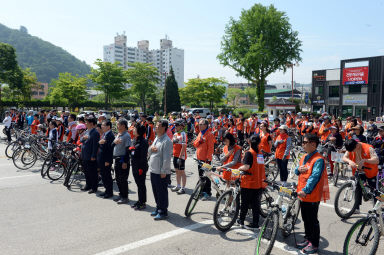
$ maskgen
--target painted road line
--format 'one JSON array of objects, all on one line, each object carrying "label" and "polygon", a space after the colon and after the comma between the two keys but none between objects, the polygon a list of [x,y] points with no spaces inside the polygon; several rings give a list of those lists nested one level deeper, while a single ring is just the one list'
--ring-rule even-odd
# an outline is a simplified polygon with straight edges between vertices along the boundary
[{"label": "painted road line", "polygon": [[157,235],[138,241],[131,243],[115,248],[100,253],[94,254],[97,255],[115,255],[123,253],[137,248],[155,243],[181,234],[201,228],[213,224],[213,220],[209,220],[201,222],[195,224],[189,225],[183,228],[181,228],[167,232]]},{"label": "painted road line", "polygon": [[31,174],[29,175],[22,175],[16,176],[4,177],[0,178],[0,182],[2,180],[12,179],[19,178],[27,177],[38,176],[40,175],[35,174]]}]

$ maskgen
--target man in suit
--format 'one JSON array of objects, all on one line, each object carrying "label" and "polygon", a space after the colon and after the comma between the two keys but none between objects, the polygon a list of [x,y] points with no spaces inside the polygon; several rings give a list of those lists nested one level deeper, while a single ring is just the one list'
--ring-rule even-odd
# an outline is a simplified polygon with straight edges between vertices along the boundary
[{"label": "man in suit", "polygon": [[86,120],[87,132],[81,140],[82,146],[81,154],[86,182],[86,186],[81,190],[88,191],[89,194],[95,193],[97,192],[98,182],[97,164],[96,160],[100,137],[98,132],[95,127],[97,122],[94,117],[88,117]]},{"label": "man in suit", "polygon": [[115,137],[112,131],[111,132],[112,124],[110,120],[104,120],[101,126],[103,133],[102,137],[99,142],[100,146],[99,145],[99,150],[97,154],[97,161],[100,172],[102,179],[103,184],[105,188],[105,192],[98,195],[106,199],[113,197],[113,182],[111,174],[111,165],[113,161],[113,150]]}]

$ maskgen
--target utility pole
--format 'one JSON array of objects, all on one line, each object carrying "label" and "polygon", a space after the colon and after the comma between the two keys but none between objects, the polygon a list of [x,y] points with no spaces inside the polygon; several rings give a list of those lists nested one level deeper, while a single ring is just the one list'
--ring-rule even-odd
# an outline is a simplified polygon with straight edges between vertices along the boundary
[{"label": "utility pole", "polygon": [[293,77],[293,67],[295,66],[299,66],[299,64],[297,63],[287,63],[286,66],[290,68],[291,68],[291,100],[293,103],[294,95],[294,91],[293,93],[294,87],[293,82],[294,84]]}]

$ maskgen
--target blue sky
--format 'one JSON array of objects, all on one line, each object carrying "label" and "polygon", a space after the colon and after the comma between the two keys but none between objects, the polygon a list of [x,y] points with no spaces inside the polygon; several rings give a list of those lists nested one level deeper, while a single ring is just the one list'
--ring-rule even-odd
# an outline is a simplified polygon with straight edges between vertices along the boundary
[{"label": "blue sky", "polygon": [[[125,31],[128,38],[128,45],[135,46],[138,40],[149,40],[151,49],[159,47],[159,40],[167,34],[173,42],[174,46],[185,50],[185,80],[196,77],[223,77],[229,82],[245,81],[233,71],[220,65],[215,57],[220,51],[220,43],[225,27],[230,17],[238,18],[242,9],[247,9],[257,2],[266,5],[273,4],[278,10],[286,12],[294,30],[298,31],[303,44],[302,61],[294,70],[294,79],[301,83],[311,83],[311,70],[339,67],[341,59],[384,55],[384,1],[380,0],[359,1],[355,0],[324,0],[320,1],[304,0],[258,1],[234,0],[165,0],[161,1],[151,0],[142,1],[122,0],[69,0],[63,1],[41,0],[17,0],[7,1],[3,0],[0,9],[0,23],[12,28],[17,28],[21,25],[25,26],[30,33],[63,48],[80,59],[92,64],[97,58],[102,58],[102,46],[113,42],[115,34]],[[269,83],[290,82],[290,73],[277,72],[268,77]]]}]

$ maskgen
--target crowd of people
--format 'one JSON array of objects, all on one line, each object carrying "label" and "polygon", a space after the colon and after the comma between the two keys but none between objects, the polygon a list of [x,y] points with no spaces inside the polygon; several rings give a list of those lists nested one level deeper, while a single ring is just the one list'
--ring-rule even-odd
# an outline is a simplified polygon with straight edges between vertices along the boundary
[{"label": "crowd of people", "polygon": [[[187,179],[185,172],[188,146],[195,147],[197,160],[211,164],[216,154],[221,164],[218,171],[228,168],[237,169],[251,174],[241,176],[241,209],[238,224],[243,227],[251,229],[258,229],[261,191],[266,186],[263,182],[266,178],[264,162],[265,157],[274,153],[279,171],[281,181],[284,185],[288,178],[288,164],[294,143],[304,149],[306,153],[296,170],[298,177],[298,195],[301,200],[301,211],[305,229],[305,240],[297,246],[309,255],[318,251],[320,236],[320,225],[318,219],[319,201],[329,199],[328,179],[333,173],[332,151],[339,150],[345,147],[346,151],[343,160],[351,166],[354,171],[363,171],[370,185],[374,186],[379,164],[384,162],[384,127],[378,128],[373,119],[365,125],[359,116],[346,118],[346,122],[327,114],[317,115],[288,112],[270,121],[267,115],[251,114],[250,118],[245,118],[243,112],[236,115],[221,112],[215,117],[209,114],[204,118],[193,112],[172,113],[168,116],[160,117],[157,113],[153,116],[135,112],[125,117],[115,113],[109,120],[102,111],[92,115],[77,116],[68,112],[59,113],[55,110],[24,114],[11,109],[3,120],[9,142],[11,138],[10,131],[13,125],[22,128],[26,125],[32,134],[45,135],[49,140],[49,148],[54,151],[57,141],[64,141],[78,145],[81,151],[81,158],[86,180],[83,190],[91,194],[98,192],[99,174],[105,190],[98,195],[106,199],[113,198],[113,182],[111,170],[113,164],[119,196],[113,199],[119,204],[128,204],[128,177],[131,169],[138,191],[138,200],[131,206],[136,210],[144,210],[147,200],[146,177],[149,170],[152,189],[156,204],[156,210],[151,213],[155,220],[167,219],[169,202],[168,195],[172,164],[176,175],[176,184],[171,190],[180,195],[185,194]],[[209,200],[212,195],[210,179],[206,177],[202,200]],[[244,224],[248,208],[252,208],[252,221],[248,225]],[[328,160],[318,151],[319,145],[326,146]],[[203,171],[199,166],[198,173],[203,177]],[[330,168],[327,172],[326,162],[329,162]]]}]

